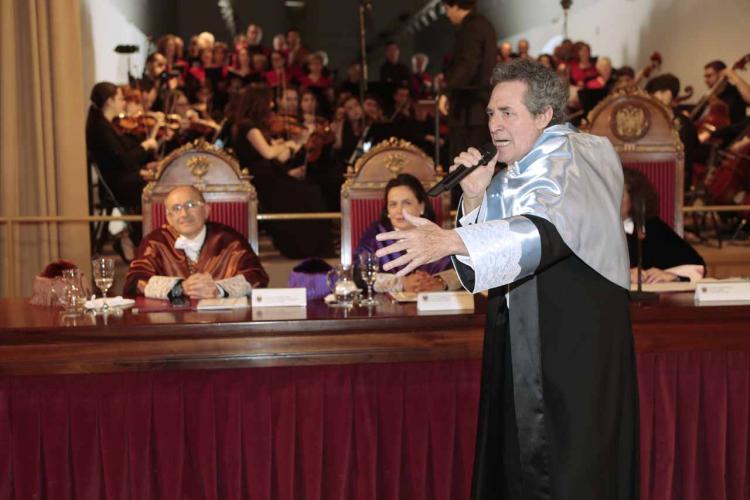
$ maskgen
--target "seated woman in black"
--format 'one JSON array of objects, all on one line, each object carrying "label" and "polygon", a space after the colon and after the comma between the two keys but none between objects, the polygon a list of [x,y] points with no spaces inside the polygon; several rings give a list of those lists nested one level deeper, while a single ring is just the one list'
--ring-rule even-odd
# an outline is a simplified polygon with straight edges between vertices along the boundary
[{"label": "seated woman in black", "polygon": [[114,84],[107,82],[99,82],[93,87],[90,97],[91,104],[88,113],[86,128],[86,138],[90,159],[97,164],[102,175],[120,204],[128,209],[139,210],[141,203],[141,193],[145,184],[139,174],[140,168],[153,158],[152,152],[158,147],[157,141],[151,138],[140,141],[129,135],[121,134],[112,123],[115,117],[124,111],[125,103],[122,90]]},{"label": "seated woman in black", "polygon": [[[379,220],[374,222],[363,234],[354,253],[354,263],[357,268],[359,254],[366,251],[372,253],[393,243],[393,240],[377,241],[376,237],[378,233],[409,229],[414,226],[402,215],[404,211],[413,216],[426,218],[435,222],[435,215],[421,182],[411,174],[401,174],[389,181],[385,187],[384,204]],[[461,286],[449,257],[445,257],[441,260],[423,265],[405,277],[399,277],[394,274],[401,268],[397,268],[389,272],[379,272],[373,289],[378,293],[403,291],[411,292],[458,290]],[[393,253],[379,258],[380,269],[385,263],[400,257],[400,253]],[[358,271],[354,279],[359,279]]]},{"label": "seated woman in black", "polygon": [[[324,212],[325,207],[320,189],[306,181],[306,162],[304,145],[310,133],[305,131],[293,139],[286,140],[271,137],[272,104],[271,93],[265,88],[246,87],[233,110],[232,142],[241,165],[248,168],[253,178],[262,211],[279,213]],[[325,221],[276,221],[268,224],[275,248],[288,258],[299,258],[330,255],[332,247],[329,222]]]},{"label": "seated woman in black", "polygon": [[642,207],[645,230],[645,237],[642,242],[643,283],[655,283],[675,281],[695,281],[703,278],[705,271],[705,261],[693,248],[658,217],[658,197],[655,189],[645,175],[636,170],[624,168],[625,189],[621,206],[621,214],[626,234],[630,259],[632,283],[637,283],[637,266],[638,260],[637,247],[638,241],[634,221],[638,220],[638,207]]},{"label": "seated woman in black", "polygon": [[[154,138],[141,139],[131,134],[120,133],[113,124],[113,120],[124,111],[126,103],[122,90],[117,86],[108,82],[99,82],[92,89],[90,96],[91,103],[86,124],[86,138],[89,160],[97,165],[104,181],[111,191],[115,199],[110,202],[124,209],[126,213],[141,213],[141,196],[145,183],[139,173],[140,169],[153,158],[153,152],[159,146]],[[132,247],[140,242],[140,224],[131,226],[130,235],[124,232],[116,243],[117,248],[122,248],[126,259],[132,258]],[[105,196],[108,192],[100,187],[100,195]]]}]

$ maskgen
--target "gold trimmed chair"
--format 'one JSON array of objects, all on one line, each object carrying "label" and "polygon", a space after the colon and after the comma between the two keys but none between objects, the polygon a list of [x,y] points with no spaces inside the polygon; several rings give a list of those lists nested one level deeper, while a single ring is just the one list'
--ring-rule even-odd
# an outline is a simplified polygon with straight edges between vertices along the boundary
[{"label": "gold trimmed chair", "polygon": [[141,172],[147,183],[142,195],[143,230],[144,235],[166,223],[166,214],[163,202],[170,190],[179,185],[192,185],[202,192],[206,201],[211,207],[210,220],[228,225],[246,237],[254,251],[258,254],[257,197],[255,189],[250,182],[251,176],[246,169],[242,169],[234,158],[223,150],[215,147],[202,140],[197,140],[176,150],[159,162],[151,165],[149,169]]},{"label": "gold trimmed chair", "polygon": [[[427,191],[444,176],[441,168],[435,169],[433,160],[420,149],[407,141],[392,137],[375,146],[356,161],[354,165],[348,167],[345,181],[341,189],[341,260],[343,265],[347,266],[351,265],[353,251],[362,235],[373,222],[379,219],[383,204],[384,189],[387,183],[401,173],[411,174],[421,181]],[[452,221],[450,215],[450,192],[446,192],[438,197],[430,198],[436,217],[436,221],[444,227],[452,227]]]},{"label": "gold trimmed chair", "polygon": [[671,110],[643,91],[634,87],[629,87],[617,91],[607,97],[595,107],[581,125],[581,130],[597,135],[608,137],[618,153],[624,167],[632,168],[641,172],[653,183],[659,196],[660,218],[670,225],[678,234],[683,235],[684,171],[684,149]]}]

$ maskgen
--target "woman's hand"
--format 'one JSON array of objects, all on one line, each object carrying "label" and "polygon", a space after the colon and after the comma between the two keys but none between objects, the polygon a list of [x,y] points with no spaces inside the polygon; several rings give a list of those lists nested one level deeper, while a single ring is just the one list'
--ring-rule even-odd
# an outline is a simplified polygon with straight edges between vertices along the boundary
[{"label": "woman's hand", "polygon": [[418,293],[418,292],[439,291],[443,291],[445,288],[444,282],[437,278],[432,276],[425,272],[417,270],[413,273],[403,278],[403,287],[404,291]]},{"label": "woman's hand", "polygon": [[[671,282],[677,281],[680,277],[678,275],[656,268],[642,269],[642,283],[647,284]],[[636,284],[638,280],[637,275],[637,268],[630,268],[631,279],[631,283]]]}]

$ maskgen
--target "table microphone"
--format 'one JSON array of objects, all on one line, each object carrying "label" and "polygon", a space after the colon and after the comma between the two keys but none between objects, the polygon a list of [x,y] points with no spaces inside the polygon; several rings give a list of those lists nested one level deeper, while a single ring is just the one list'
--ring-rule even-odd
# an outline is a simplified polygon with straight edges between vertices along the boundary
[{"label": "table microphone", "polygon": [[498,153],[494,143],[486,143],[478,148],[481,155],[481,160],[475,166],[467,167],[461,164],[455,169],[447,174],[444,178],[430,189],[427,194],[434,197],[439,195],[445,191],[451,190],[455,186],[465,177],[481,166],[486,164]]}]

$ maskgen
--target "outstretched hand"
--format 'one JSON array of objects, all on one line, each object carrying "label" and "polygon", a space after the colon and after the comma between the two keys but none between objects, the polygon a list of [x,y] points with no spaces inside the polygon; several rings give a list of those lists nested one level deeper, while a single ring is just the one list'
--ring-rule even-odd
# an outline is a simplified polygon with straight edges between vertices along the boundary
[{"label": "outstretched hand", "polygon": [[466,254],[467,250],[461,239],[455,231],[443,229],[427,219],[409,215],[404,209],[403,214],[406,220],[413,225],[413,229],[394,231],[377,234],[377,241],[396,240],[396,242],[386,247],[380,249],[375,253],[379,257],[398,252],[405,251],[405,254],[383,265],[385,272],[400,266],[406,266],[398,272],[396,276],[405,276],[420,266],[428,263],[437,261],[446,256],[456,254]]}]

